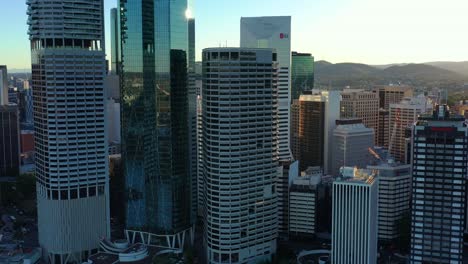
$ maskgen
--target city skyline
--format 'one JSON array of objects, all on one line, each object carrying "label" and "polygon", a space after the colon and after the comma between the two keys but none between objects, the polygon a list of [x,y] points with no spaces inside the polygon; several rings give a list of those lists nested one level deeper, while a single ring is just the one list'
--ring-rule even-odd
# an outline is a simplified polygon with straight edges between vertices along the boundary
[{"label": "city skyline", "polygon": [[[286,6],[279,2],[256,1],[252,3],[246,0],[231,2],[208,0],[193,3],[194,9],[193,13],[197,22],[197,38],[196,61],[200,60],[202,48],[225,46],[235,47],[239,46],[239,33],[238,25],[241,17],[256,16],[292,16],[292,50],[310,53],[318,60],[325,60],[333,62],[351,62],[372,64],[407,63],[419,63],[433,61],[468,61],[468,36],[459,33],[468,27],[468,20],[464,19],[463,11],[468,9],[468,2],[461,0],[451,0],[447,2],[415,0],[409,3],[403,0],[390,1],[352,0],[354,1],[336,0],[320,2],[293,0]],[[27,36],[27,26],[26,5],[24,1],[10,1],[7,8],[0,10],[0,20],[1,30],[9,39],[0,43],[0,56],[2,63],[8,65],[10,72],[20,69],[29,69],[30,57]],[[110,9],[117,6],[117,0],[105,0],[106,39],[110,39]],[[107,57],[110,61],[110,45],[106,46]]]}]

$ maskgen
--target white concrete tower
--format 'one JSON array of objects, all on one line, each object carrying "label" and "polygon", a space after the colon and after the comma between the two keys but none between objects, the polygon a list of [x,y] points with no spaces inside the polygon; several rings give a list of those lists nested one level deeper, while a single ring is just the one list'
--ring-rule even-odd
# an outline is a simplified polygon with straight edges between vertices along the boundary
[{"label": "white concrete tower", "polygon": [[342,177],[333,183],[332,232],[332,259],[331,263],[338,264],[373,264],[377,263],[377,231],[378,197],[378,183],[374,173],[370,170],[361,170],[351,167],[344,167],[341,169]]},{"label": "white concrete tower", "polygon": [[278,175],[277,130],[277,74],[275,56],[271,49],[221,48],[212,48],[203,50],[203,77],[202,120],[203,170],[205,199],[204,204],[204,240],[207,259],[207,263],[257,263],[264,260],[271,260],[271,256],[276,252],[276,242],[278,233],[277,198],[275,183]]},{"label": "white concrete tower", "polygon": [[105,129],[104,83],[105,67],[103,8],[103,0],[28,0],[28,20],[32,59],[32,79],[34,111],[36,166],[39,242],[48,261],[52,263],[80,263],[94,249],[99,248],[99,239],[109,235],[108,175],[107,143]]}]

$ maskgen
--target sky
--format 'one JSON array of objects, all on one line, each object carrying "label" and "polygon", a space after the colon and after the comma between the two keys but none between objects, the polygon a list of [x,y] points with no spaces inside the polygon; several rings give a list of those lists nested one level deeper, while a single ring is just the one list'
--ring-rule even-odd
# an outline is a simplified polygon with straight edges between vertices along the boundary
[{"label": "sky", "polygon": [[[259,16],[288,15],[292,16],[292,31],[291,36],[293,51],[312,53],[316,60],[326,60],[334,63],[343,62],[356,62],[376,65],[381,64],[438,61],[468,61],[468,19],[466,15],[468,8],[468,0],[293,0],[195,0],[193,14],[196,20],[196,37],[197,59],[200,59],[201,50],[208,47],[231,46],[239,46],[239,25],[241,16]],[[30,69],[30,56],[26,22],[27,18],[25,0],[0,0],[0,65],[6,64],[9,69]],[[109,9],[117,6],[117,0],[105,0],[106,37],[109,37]],[[110,49],[110,42],[106,47]]]}]

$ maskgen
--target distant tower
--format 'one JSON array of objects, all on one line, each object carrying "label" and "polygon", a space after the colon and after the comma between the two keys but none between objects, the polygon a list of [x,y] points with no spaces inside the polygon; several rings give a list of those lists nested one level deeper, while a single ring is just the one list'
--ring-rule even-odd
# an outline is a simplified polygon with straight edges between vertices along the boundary
[{"label": "distant tower", "polygon": [[278,100],[279,108],[279,154],[281,160],[287,160],[292,158],[290,150],[290,115],[291,93],[291,77],[290,73],[291,61],[291,16],[275,16],[271,17],[241,17],[240,44],[241,48],[272,48],[276,50],[277,54],[277,59],[279,66]]},{"label": "distant tower", "polygon": [[431,110],[432,106],[423,95],[419,97],[406,98],[397,104],[390,104],[389,109],[390,109],[389,118],[389,132],[390,136],[389,143],[389,150],[391,155],[398,161],[405,162],[405,153],[406,149],[405,144],[405,129],[413,124],[417,119],[419,115]]},{"label": "distant tower", "polygon": [[368,165],[370,159],[370,155],[368,149],[373,146],[374,130],[366,127],[361,123],[360,119],[350,119],[348,120],[345,119],[337,121],[338,126],[334,129],[332,142],[333,146],[333,153],[332,168],[329,174],[339,175],[339,170],[341,166],[357,166],[362,168]]},{"label": "distant tower", "polygon": [[412,213],[410,263],[414,264],[431,263],[462,263],[463,255],[463,233],[465,228],[466,210],[466,191],[468,160],[468,129],[464,117],[457,115],[450,115],[447,105],[437,105],[432,114],[421,115],[413,126],[412,141],[413,152],[412,159],[413,163],[412,192]]},{"label": "distant tower", "polygon": [[8,99],[8,83],[7,66],[3,65],[0,65],[0,105],[7,105],[9,100]]},{"label": "distant tower", "polygon": [[32,78],[34,113],[38,220],[39,242],[50,262],[57,263],[80,262],[88,256],[91,251],[99,248],[99,238],[110,236],[109,219],[109,200],[107,144],[105,123],[104,80],[106,69],[104,38],[103,0],[28,0],[29,30],[32,59]]},{"label": "distant tower", "polygon": [[205,190],[204,240],[207,258],[207,263],[254,263],[270,259],[275,252],[278,233],[277,196],[275,184],[278,174],[277,121],[277,77],[275,57],[271,49],[230,48],[211,48],[203,50],[203,118],[203,133],[202,137]]},{"label": "distant tower", "polygon": [[305,91],[311,91],[314,86],[314,57],[308,53],[304,53],[292,52],[291,73],[291,100],[292,102],[297,99],[299,99],[300,95]]},{"label": "distant tower", "polygon": [[356,89],[345,89],[341,95],[341,105],[340,109],[341,113],[341,118],[358,118],[362,119],[362,123],[368,128],[373,129],[375,133],[374,138],[374,144],[378,143],[377,128],[378,130],[379,104],[379,98],[378,94],[368,91]]}]

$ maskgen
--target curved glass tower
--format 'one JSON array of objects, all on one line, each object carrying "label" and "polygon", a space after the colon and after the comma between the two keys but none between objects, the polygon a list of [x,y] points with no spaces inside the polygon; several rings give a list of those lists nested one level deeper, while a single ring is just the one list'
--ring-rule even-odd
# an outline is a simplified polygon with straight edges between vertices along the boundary
[{"label": "curved glass tower", "polygon": [[104,84],[105,66],[103,15],[103,0],[28,0],[29,30],[32,60],[32,78],[34,113],[38,218],[39,242],[50,262],[55,263],[81,262],[91,251],[99,247],[99,238],[109,236],[108,178],[107,141],[105,130]]},{"label": "curved glass tower", "polygon": [[188,115],[188,78],[187,74],[188,52],[188,24],[186,16],[187,0],[120,0],[122,55],[121,89],[122,125],[122,155],[126,186],[126,225],[128,229],[141,230],[162,234],[172,234],[190,227],[191,180],[189,176]]}]

